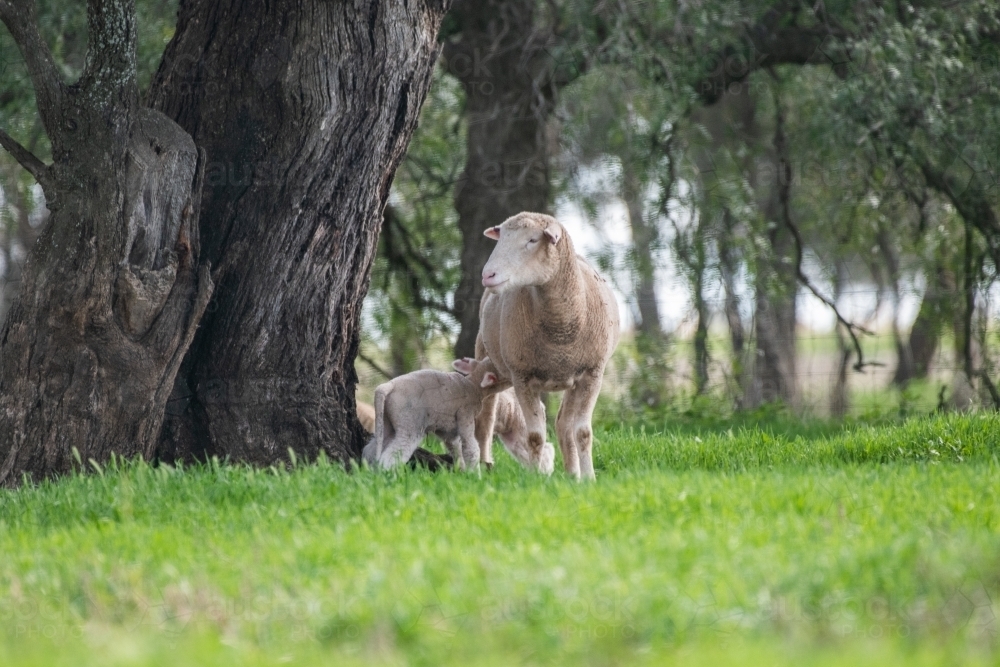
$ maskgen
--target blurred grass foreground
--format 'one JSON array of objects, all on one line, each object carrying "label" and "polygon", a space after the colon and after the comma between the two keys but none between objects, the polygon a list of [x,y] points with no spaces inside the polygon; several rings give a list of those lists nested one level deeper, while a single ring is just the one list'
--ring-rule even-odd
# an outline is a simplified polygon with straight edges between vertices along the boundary
[{"label": "blurred grass foreground", "polygon": [[558,470],[550,480],[527,472],[500,450],[496,469],[481,476],[402,469],[394,472],[348,471],[326,463],[260,470],[214,463],[189,469],[121,462],[94,472],[0,494],[0,665],[348,664],[574,664],[909,665],[998,664],[1000,600],[1000,417],[992,413],[924,417],[886,424],[802,422],[771,413],[753,421],[678,419],[657,426],[599,428],[596,448],[597,484],[576,484]]}]

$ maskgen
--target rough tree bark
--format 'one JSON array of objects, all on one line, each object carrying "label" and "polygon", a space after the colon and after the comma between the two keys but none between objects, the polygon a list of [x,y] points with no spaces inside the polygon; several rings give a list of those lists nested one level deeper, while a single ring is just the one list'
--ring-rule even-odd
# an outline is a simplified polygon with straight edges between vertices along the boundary
[{"label": "rough tree bark", "polygon": [[39,36],[33,2],[0,2],[0,15],[23,54],[33,84],[41,120],[52,144],[53,164],[47,166],[3,132],[0,142],[41,184],[52,216],[24,266],[19,294],[0,333],[0,484],[9,486],[70,471],[75,460],[103,462],[112,455],[150,457],[158,440],[164,409],[176,372],[213,289],[208,267],[199,261],[198,206],[203,162],[190,136],[162,114],[140,107],[136,78],[134,5],[130,0],[91,0],[88,4],[89,52],[81,79],[69,86],[61,78],[48,47]]},{"label": "rough tree bark", "polygon": [[377,0],[351,3],[293,0],[259,3],[246,0],[187,0],[181,4],[177,29],[150,90],[150,103],[185,127],[209,158],[201,223],[206,257],[218,266],[216,296],[177,380],[163,434],[161,455],[166,458],[213,455],[263,465],[288,458],[290,449],[306,460],[323,453],[342,462],[358,456],[364,434],[354,415],[355,359],[359,341],[359,320],[384,207],[394,173],[414,129],[439,51],[436,35],[448,1],[434,0],[400,3]]},{"label": "rough tree bark", "polygon": [[535,26],[537,0],[459,0],[451,13],[460,28],[460,37],[444,45],[448,71],[459,79],[466,91],[467,157],[464,172],[455,194],[455,207],[459,215],[458,226],[463,238],[461,261],[462,276],[454,297],[460,330],[455,347],[455,356],[474,356],[475,339],[479,328],[479,306],[483,293],[480,273],[495,244],[483,236],[483,230],[521,211],[548,212],[550,198],[548,120],[554,104],[555,92],[545,40]]}]

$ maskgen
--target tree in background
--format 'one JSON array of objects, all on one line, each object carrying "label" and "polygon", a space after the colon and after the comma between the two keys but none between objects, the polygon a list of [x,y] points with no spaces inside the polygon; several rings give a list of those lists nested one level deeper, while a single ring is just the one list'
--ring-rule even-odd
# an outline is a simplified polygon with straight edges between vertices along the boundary
[{"label": "tree in background", "polygon": [[[623,259],[630,284],[619,286],[626,295],[636,323],[634,354],[635,375],[631,382],[631,395],[636,406],[661,407],[665,402],[669,367],[667,356],[668,335],[664,332],[657,301],[656,270],[660,268],[664,241],[661,226],[668,225],[675,178],[672,164],[673,118],[675,113],[663,95],[629,70],[609,67],[585,75],[564,90],[558,113],[562,119],[561,134],[563,150],[559,164],[564,175],[559,184],[563,197],[578,204],[598,234],[604,224],[605,206],[612,199],[623,202],[631,235],[631,243]],[[618,272],[613,254],[606,252],[597,260],[612,276]]]},{"label": "tree in background", "polygon": [[[670,239],[675,261],[687,280],[696,318],[692,389],[703,391],[709,382],[708,324],[715,311],[707,296],[718,290],[729,331],[732,385],[738,406],[749,407],[771,400],[797,403],[797,296],[812,292],[835,310],[842,341],[838,365],[853,360],[835,380],[846,385],[849,369],[869,369],[861,347],[864,321],[852,322],[840,312],[859,286],[877,292],[876,303],[898,311],[905,291],[928,277],[925,303],[933,305],[938,292],[954,303],[955,288],[939,288],[941,276],[965,276],[961,257],[949,253],[942,272],[934,268],[935,228],[946,225],[945,247],[955,239],[947,189],[936,187],[910,153],[922,144],[893,129],[913,123],[881,120],[900,114],[899,104],[928,108],[936,104],[935,80],[953,87],[956,99],[975,93],[983,71],[994,71],[995,3],[972,3],[949,13],[926,4],[898,14],[852,3],[807,5],[792,0],[754,3],[706,2],[600,5],[581,3],[497,4],[492,20],[463,26],[459,7],[444,34],[451,45],[464,45],[459,57],[466,93],[473,88],[475,45],[489,44],[491,58],[521,43],[518,66],[505,68],[504,90],[534,87],[535,122],[533,155],[545,155],[546,184],[572,183],[576,174],[602,163],[616,164],[617,196],[627,203],[634,240],[627,252],[634,270],[652,265],[642,258],[657,246],[650,238]],[[474,156],[504,150],[507,124],[522,116],[483,111],[515,108],[512,96],[497,95],[479,110],[497,126],[478,134],[470,124],[461,190],[476,192],[469,178],[504,162],[497,155],[470,168]],[[908,335],[893,320],[900,378],[929,365],[941,323],[927,328],[924,308]],[[648,234],[671,216],[639,208],[643,187],[673,178],[691,201],[683,203],[694,224],[667,225],[668,236]],[[491,248],[480,239],[481,228],[504,216],[489,195],[469,198],[482,214],[474,233],[464,234],[463,253],[478,260],[462,262],[461,281],[477,289],[479,266]],[[632,295],[639,331],[657,321],[648,270],[638,270],[624,291]],[[930,40],[938,74],[919,77],[914,91],[887,84],[885,77],[921,61],[920,40]],[[670,160],[664,160],[663,137],[632,122],[650,116],[626,101],[654,97],[671,129]],[[982,280],[965,280],[963,303],[978,304],[992,270],[973,255],[971,265]],[[567,188],[565,196],[593,214],[593,178]],[[988,104],[971,104],[976,120],[960,122],[963,129],[995,127]],[[519,186],[500,194],[509,201],[537,190],[514,179]],[[536,45],[547,54],[572,54],[548,70]],[[988,229],[990,211],[966,205],[966,213],[977,212]],[[552,160],[555,135],[563,142],[559,160]],[[962,63],[963,75],[949,79],[946,70]],[[951,144],[967,145],[971,139],[955,132]],[[494,75],[481,56],[479,75]],[[463,111],[471,123],[473,105],[466,99]],[[472,313],[461,331],[476,329]],[[459,286],[455,310],[466,302]],[[517,18],[522,31],[505,31]],[[644,369],[653,362],[646,358],[635,365]]]}]

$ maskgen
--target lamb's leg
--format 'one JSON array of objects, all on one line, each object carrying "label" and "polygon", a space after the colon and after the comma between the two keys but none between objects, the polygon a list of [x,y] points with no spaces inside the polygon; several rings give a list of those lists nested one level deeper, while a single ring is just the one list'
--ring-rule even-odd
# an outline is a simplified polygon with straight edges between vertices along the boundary
[{"label": "lamb's leg", "polygon": [[[557,429],[561,449],[563,453],[567,471],[579,478],[588,479],[595,479],[592,456],[593,439],[592,432],[592,416],[602,384],[602,376],[598,373],[587,373],[576,381],[573,387],[566,390],[557,419]],[[568,462],[568,450],[572,450],[575,467],[571,469]]]},{"label": "lamb's leg", "polygon": [[[493,465],[492,448],[496,414],[497,396],[493,394],[484,398],[480,411],[475,420],[475,435],[480,451],[480,460],[489,471]],[[485,358],[487,354],[481,331],[477,333],[475,344],[475,358],[481,360]],[[480,308],[480,316],[482,316],[482,302]]]},{"label": "lamb's leg", "polygon": [[378,459],[380,467],[388,469],[408,461],[419,446],[422,439],[423,433],[411,434],[402,429],[398,429],[392,439],[383,443]]},{"label": "lamb's leg", "polygon": [[493,467],[492,445],[496,414],[497,395],[493,394],[483,399],[481,409],[475,420],[475,439],[478,444],[479,452],[478,459],[489,469]]},{"label": "lamb's leg", "polygon": [[545,406],[541,400],[540,393],[532,389],[526,384],[515,383],[513,388],[525,421],[527,436],[527,448],[530,461],[533,467],[538,468],[546,438]]},{"label": "lamb's leg", "polygon": [[459,436],[451,438],[442,438],[448,452],[453,458],[453,470],[460,470],[467,466],[462,438]]},{"label": "lamb's leg", "polygon": [[466,471],[478,471],[481,453],[481,448],[476,439],[475,432],[475,421],[470,421],[469,423],[460,425],[459,430],[459,447],[461,455]]},{"label": "lamb's leg", "polygon": [[375,437],[373,436],[363,450],[362,455],[362,460],[368,463],[369,466],[374,466],[377,462],[377,445]]}]

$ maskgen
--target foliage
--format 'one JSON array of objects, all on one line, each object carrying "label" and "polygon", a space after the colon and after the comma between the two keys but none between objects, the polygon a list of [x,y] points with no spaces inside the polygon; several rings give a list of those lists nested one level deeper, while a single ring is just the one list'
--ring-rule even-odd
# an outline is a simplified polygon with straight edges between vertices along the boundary
[{"label": "foliage", "polygon": [[461,174],[464,157],[464,130],[461,112],[464,96],[458,83],[439,70],[421,114],[420,124],[411,141],[405,158],[395,177],[372,276],[372,298],[368,300],[373,326],[366,331],[366,349],[377,348],[378,342],[389,342],[389,355],[394,374],[411,371],[426,360],[426,349],[436,338],[448,335],[454,327],[452,296],[459,279],[459,260],[461,241],[452,204],[452,191]]}]

